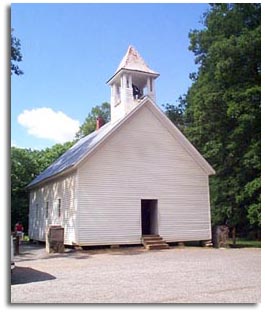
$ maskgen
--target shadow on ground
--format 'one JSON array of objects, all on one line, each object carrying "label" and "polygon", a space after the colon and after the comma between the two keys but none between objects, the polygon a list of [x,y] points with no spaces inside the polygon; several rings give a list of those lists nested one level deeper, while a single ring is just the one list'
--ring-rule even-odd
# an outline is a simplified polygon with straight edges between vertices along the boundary
[{"label": "shadow on ground", "polygon": [[108,246],[84,246],[82,251],[80,252],[86,253],[91,256],[99,254],[118,255],[136,255],[145,254],[147,253],[146,248],[145,250],[143,246],[135,245],[121,245],[116,248],[111,248]]},{"label": "shadow on ground", "polygon": [[23,243],[20,248],[20,252],[19,255],[15,255],[15,262],[22,262],[35,260],[42,259],[66,258],[82,259],[86,259],[90,257],[87,255],[82,255],[82,251],[78,251],[72,248],[65,248],[65,252],[63,253],[53,253],[49,254],[46,252],[45,245],[43,244],[39,244]]},{"label": "shadow on ground", "polygon": [[141,249],[137,250],[138,249],[131,249],[129,250],[124,249],[120,250],[110,250],[108,253],[112,255],[137,255],[146,253],[146,251]]},{"label": "shadow on ground", "polygon": [[52,280],[56,279],[55,277],[50,274],[36,270],[32,268],[22,267],[18,267],[18,266],[12,271],[11,280],[11,285],[21,284],[25,284],[27,283],[43,281]]},{"label": "shadow on ground", "polygon": [[261,248],[261,245],[255,245],[255,246],[251,244],[238,244],[232,245],[234,244],[229,244],[229,248],[234,249],[250,248]]}]

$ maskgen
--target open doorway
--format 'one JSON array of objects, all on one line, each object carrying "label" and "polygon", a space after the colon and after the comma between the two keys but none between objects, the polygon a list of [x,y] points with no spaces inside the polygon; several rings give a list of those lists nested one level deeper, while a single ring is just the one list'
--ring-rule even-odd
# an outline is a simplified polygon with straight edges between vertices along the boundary
[{"label": "open doorway", "polygon": [[154,199],[142,199],[141,202],[141,213],[142,231],[142,235],[158,234],[158,212],[157,208],[158,200]]}]

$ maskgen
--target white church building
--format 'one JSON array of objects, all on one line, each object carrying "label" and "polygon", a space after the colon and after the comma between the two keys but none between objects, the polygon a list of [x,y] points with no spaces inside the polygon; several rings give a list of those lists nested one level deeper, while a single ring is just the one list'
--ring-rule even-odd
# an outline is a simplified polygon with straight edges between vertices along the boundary
[{"label": "white church building", "polygon": [[209,176],[215,173],[211,166],[179,130],[156,105],[156,92],[155,81],[159,74],[149,68],[136,50],[131,45],[114,75],[108,81],[111,91],[111,121],[102,126],[99,119],[97,130],[80,140],[39,175],[28,186],[30,195],[29,210],[29,237],[35,240],[44,241],[48,225],[61,225],[64,229],[64,243],[70,245],[76,244],[80,246],[135,244],[142,244],[143,236],[158,235],[165,242],[205,241],[211,239],[211,226],[209,184]]}]

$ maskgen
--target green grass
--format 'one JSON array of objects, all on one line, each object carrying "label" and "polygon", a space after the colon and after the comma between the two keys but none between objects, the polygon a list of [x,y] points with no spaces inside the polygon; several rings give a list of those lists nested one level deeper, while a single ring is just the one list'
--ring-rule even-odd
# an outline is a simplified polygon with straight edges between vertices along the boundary
[{"label": "green grass", "polygon": [[24,234],[23,241],[28,242],[29,241],[29,237],[26,235],[25,236]]},{"label": "green grass", "polygon": [[236,238],[236,244],[237,245],[233,246],[233,242],[231,238],[228,243],[229,243],[230,247],[243,248],[261,248],[261,241],[249,240],[241,238]]}]

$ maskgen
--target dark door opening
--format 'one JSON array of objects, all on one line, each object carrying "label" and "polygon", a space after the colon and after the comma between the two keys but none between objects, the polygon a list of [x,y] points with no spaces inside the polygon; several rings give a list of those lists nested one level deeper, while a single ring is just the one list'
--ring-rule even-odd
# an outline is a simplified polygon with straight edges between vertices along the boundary
[{"label": "dark door opening", "polygon": [[142,199],[141,202],[141,213],[142,231],[142,235],[157,234],[158,234],[158,228],[157,209],[157,205],[158,201],[154,199]]}]

